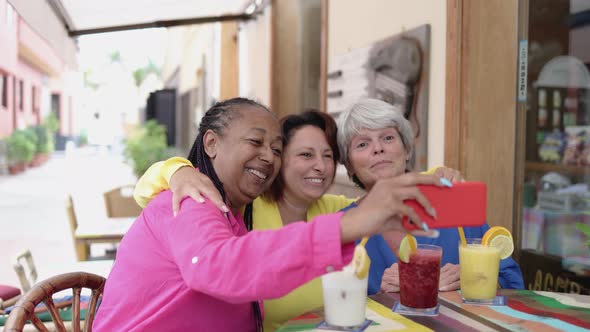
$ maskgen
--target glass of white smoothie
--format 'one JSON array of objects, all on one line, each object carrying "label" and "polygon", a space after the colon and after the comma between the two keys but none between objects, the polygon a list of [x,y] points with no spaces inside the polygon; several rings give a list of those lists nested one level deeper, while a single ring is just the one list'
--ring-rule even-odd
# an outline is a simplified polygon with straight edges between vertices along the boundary
[{"label": "glass of white smoothie", "polygon": [[351,327],[358,326],[364,323],[365,319],[365,310],[367,298],[368,274],[363,279],[359,279],[355,273],[352,265],[348,265],[341,271],[330,273],[322,276],[323,296],[324,302],[325,320],[327,324],[340,327]]}]

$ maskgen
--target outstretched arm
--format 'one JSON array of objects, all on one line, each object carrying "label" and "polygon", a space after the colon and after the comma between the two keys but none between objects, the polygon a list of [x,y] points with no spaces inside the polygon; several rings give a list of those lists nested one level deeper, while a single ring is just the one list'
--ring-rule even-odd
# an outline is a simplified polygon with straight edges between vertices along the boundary
[{"label": "outstretched arm", "polygon": [[322,215],[314,218],[314,222],[297,222],[275,230],[247,232],[242,224],[240,230],[234,231],[238,221],[213,210],[211,203],[197,204],[191,201],[185,201],[177,217],[182,222],[172,222],[165,228],[167,244],[187,286],[193,289],[234,303],[281,296],[304,283],[324,273],[340,269],[351,261],[354,245],[354,240],[380,233],[402,229],[401,218],[406,215],[420,225],[419,218],[402,203],[405,198],[415,199],[425,206],[430,206],[426,199],[417,188],[415,184],[438,184],[439,179],[431,175],[407,174],[401,177],[379,181],[356,208],[330,215]]}]

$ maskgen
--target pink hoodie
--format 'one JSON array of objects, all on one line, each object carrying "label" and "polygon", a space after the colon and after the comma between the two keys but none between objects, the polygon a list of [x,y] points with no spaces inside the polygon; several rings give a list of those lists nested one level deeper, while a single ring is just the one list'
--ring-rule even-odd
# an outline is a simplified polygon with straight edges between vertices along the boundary
[{"label": "pink hoodie", "polygon": [[277,230],[247,232],[241,216],[227,218],[210,201],[200,204],[190,199],[184,200],[176,218],[172,217],[171,192],[165,191],[157,196],[143,211],[121,242],[113,269],[107,280],[103,299],[93,325],[94,331],[254,331],[254,319],[251,301],[280,297],[310,280],[327,272],[340,269],[351,261],[355,244],[341,245],[339,221],[343,213],[320,216],[310,223],[300,222],[290,224]]}]

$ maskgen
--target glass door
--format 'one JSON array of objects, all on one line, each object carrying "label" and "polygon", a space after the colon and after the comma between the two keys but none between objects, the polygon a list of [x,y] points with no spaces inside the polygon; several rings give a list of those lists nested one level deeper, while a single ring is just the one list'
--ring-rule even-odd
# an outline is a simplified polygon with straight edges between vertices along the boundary
[{"label": "glass door", "polygon": [[[526,122],[524,154],[524,175],[522,188],[521,213],[520,260],[527,288],[564,292],[587,293],[590,286],[590,232],[587,236],[583,231],[590,228],[590,1],[586,0],[521,0],[521,6],[527,6],[521,13],[521,27],[529,33],[520,42],[520,53],[528,52],[526,67],[519,65],[519,86],[519,99],[526,102]],[[521,84],[525,80],[529,87],[522,90]]]}]

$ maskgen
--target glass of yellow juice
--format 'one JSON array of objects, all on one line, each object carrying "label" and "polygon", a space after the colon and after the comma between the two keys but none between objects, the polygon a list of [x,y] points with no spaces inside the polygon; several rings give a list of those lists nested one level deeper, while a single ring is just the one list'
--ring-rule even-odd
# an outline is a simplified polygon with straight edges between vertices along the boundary
[{"label": "glass of yellow juice", "polygon": [[497,295],[500,257],[500,251],[497,247],[481,245],[481,239],[467,239],[466,246],[459,242],[460,277],[461,295],[465,303],[486,304],[492,304]]}]

